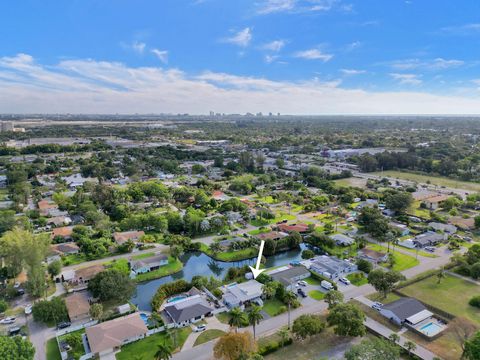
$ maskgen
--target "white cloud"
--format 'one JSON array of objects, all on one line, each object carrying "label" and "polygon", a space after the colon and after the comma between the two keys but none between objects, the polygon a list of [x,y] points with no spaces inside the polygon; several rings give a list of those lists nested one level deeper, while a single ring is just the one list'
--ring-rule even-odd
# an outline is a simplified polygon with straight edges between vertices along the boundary
[{"label": "white cloud", "polygon": [[207,114],[212,108],[219,112],[232,113],[259,112],[279,112],[288,114],[477,114],[480,107],[480,93],[467,90],[460,95],[440,95],[419,91],[387,91],[379,92],[342,88],[338,81],[326,82],[316,79],[301,81],[276,81],[263,78],[239,76],[225,73],[205,72],[196,76],[187,74],[177,69],[163,69],[159,67],[132,67],[121,63],[80,59],[63,61],[57,64],[43,65],[38,63],[30,55],[20,54],[13,57],[0,57],[0,107],[4,113],[178,113]]},{"label": "white cloud", "polygon": [[151,51],[160,61],[166,64],[167,62],[168,64],[168,52],[167,50],[163,50],[155,49],[155,48],[151,50]]},{"label": "white cloud", "polygon": [[144,51],[146,47],[146,43],[136,41],[132,43],[131,46],[132,49],[139,54],[143,54]]},{"label": "white cloud", "polygon": [[349,69],[341,69],[340,71],[345,75],[354,75],[365,74],[366,72],[365,70]]},{"label": "white cloud", "polygon": [[471,23],[467,24],[453,26],[450,26],[439,29],[441,33],[456,35],[467,35],[476,34],[480,32],[480,23]]},{"label": "white cloud", "polygon": [[339,5],[340,10],[348,12],[353,10],[353,4],[341,4],[341,0],[263,0],[257,4],[257,14],[263,15],[284,12],[298,13],[307,12],[311,12],[330,11],[335,5]]},{"label": "white cloud", "polygon": [[267,14],[292,10],[295,6],[296,2],[296,0],[265,0],[260,6],[258,10],[258,14]]},{"label": "white cloud", "polygon": [[363,45],[362,42],[358,41],[354,41],[354,42],[347,44],[345,48],[347,52],[348,51],[352,51],[359,48]]},{"label": "white cloud", "polygon": [[277,60],[278,58],[278,56],[276,55],[270,55],[266,54],[264,58],[265,62],[269,64]]},{"label": "white cloud", "polygon": [[252,39],[252,32],[251,28],[247,27],[245,29],[241,30],[232,36],[224,39],[224,42],[230,43],[241,47],[247,47],[251,41]]},{"label": "white cloud", "polygon": [[309,50],[300,51],[295,53],[294,56],[295,57],[310,60],[322,60],[323,62],[327,62],[333,58],[333,54],[324,53],[317,49],[307,49]]},{"label": "white cloud", "polygon": [[461,60],[455,59],[445,59],[440,57],[433,59],[425,60],[421,60],[416,58],[410,59],[398,60],[394,61],[389,64],[393,69],[398,70],[409,70],[420,69],[430,71],[436,71],[459,67],[465,64],[465,62]]},{"label": "white cloud", "polygon": [[275,40],[265,44],[261,47],[264,50],[272,51],[277,52],[281,50],[285,45],[286,44],[285,40]]},{"label": "white cloud", "polygon": [[418,77],[420,76],[416,74],[409,74],[391,73],[390,76],[401,84],[410,85],[419,85],[423,82]]}]

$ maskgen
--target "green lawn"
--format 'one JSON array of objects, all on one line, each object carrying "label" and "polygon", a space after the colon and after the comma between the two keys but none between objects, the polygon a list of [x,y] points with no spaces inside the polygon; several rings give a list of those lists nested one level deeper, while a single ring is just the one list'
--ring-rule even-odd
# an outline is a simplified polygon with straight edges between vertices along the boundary
[{"label": "green lawn", "polygon": [[261,228],[253,230],[249,232],[248,233],[248,234],[253,235],[258,235],[262,233],[266,233],[270,231],[270,229],[268,228]]},{"label": "green lawn", "polygon": [[222,336],[227,333],[224,332],[224,331],[216,329],[212,329],[208,330],[205,330],[196,340],[194,344],[194,346],[196,346],[205,343]]},{"label": "green lawn", "polygon": [[56,338],[52,338],[47,341],[46,346],[46,359],[49,360],[61,360],[61,357]]},{"label": "green lawn", "polygon": [[379,301],[384,304],[387,304],[397,300],[400,299],[400,296],[399,296],[394,293],[389,293],[386,298],[383,298],[383,295],[380,293],[374,293],[369,295],[368,294],[367,298],[373,301]]},{"label": "green lawn", "polygon": [[128,261],[129,260],[121,258],[123,259],[118,259],[110,261],[104,264],[104,266],[105,264],[108,268],[117,270],[127,275],[131,274],[130,273],[130,270]]},{"label": "green lawn", "polygon": [[269,316],[273,317],[280,314],[284,312],[285,308],[285,305],[279,300],[275,298],[267,300],[264,303],[263,309]]},{"label": "green lawn", "polygon": [[353,285],[357,286],[361,286],[368,283],[368,279],[367,278],[363,273],[359,272],[360,273],[353,273],[346,276],[346,277]]},{"label": "green lawn", "polygon": [[473,322],[480,326],[480,313],[478,309],[469,305],[468,302],[472,297],[480,294],[480,286],[456,277],[446,275],[439,285],[437,276],[433,276],[399,290],[405,295],[414,297],[424,302],[457,316],[461,316],[469,319]]},{"label": "green lawn", "polygon": [[64,266],[75,265],[83,262],[86,261],[86,257],[82,254],[78,253],[80,254],[75,254],[67,255],[62,257],[62,262]]},{"label": "green lawn", "polygon": [[[438,256],[436,255],[425,251],[419,250],[418,253],[418,255],[425,257],[433,258],[437,258]],[[395,247],[403,250],[401,251],[406,251],[416,256],[417,252],[417,250],[400,246]]]},{"label": "green lawn", "polygon": [[321,280],[319,280],[311,276],[303,280],[305,281],[310,285],[316,285],[320,286],[321,282]]},{"label": "green lawn", "polygon": [[178,259],[174,259],[173,257],[169,257],[168,264],[160,267],[159,269],[146,273],[137,275],[135,279],[136,282],[148,281],[150,280],[159,278],[170,275],[179,271],[183,268],[183,263]]},{"label": "green lawn", "polygon": [[325,295],[326,294],[318,290],[313,290],[309,292],[308,291],[308,296],[309,296],[314,299],[319,301],[324,299]]},{"label": "green lawn", "polygon": [[149,253],[145,253],[137,255],[132,257],[133,260],[138,260],[154,256],[156,254],[153,252],[147,252]]},{"label": "green lawn", "polygon": [[[223,312],[215,315],[220,322],[228,325],[231,317],[229,313],[230,312]],[[249,325],[247,320],[245,316],[244,321],[241,327],[246,327]]]},{"label": "green lawn", "polygon": [[[116,360],[131,360],[135,358],[135,356],[140,356],[142,360],[153,360],[159,344],[166,343],[170,344],[173,348],[173,339],[168,336],[164,331],[160,333],[157,333],[133,343],[122,346],[121,350],[122,351],[116,354]],[[190,327],[179,329],[176,330],[176,347],[175,352],[179,351],[189,335],[192,331]]]},{"label": "green lawn", "polygon": [[367,180],[362,178],[350,177],[351,178],[346,178],[342,179],[334,180],[334,184],[345,187],[351,187],[366,188],[366,186]]},{"label": "green lawn", "polygon": [[423,183],[427,183],[428,180],[432,185],[443,186],[451,188],[467,190],[474,191],[480,191],[480,184],[471,182],[459,181],[439,176],[423,175],[406,172],[391,170],[393,171],[385,171],[381,173],[372,173],[381,176],[383,173],[383,176],[396,178],[400,179],[413,181]]},{"label": "green lawn", "polygon": [[[82,356],[85,354],[85,350],[83,346],[83,342],[80,341],[78,346],[73,346],[71,350],[67,352],[69,355],[73,355],[73,358],[77,360]],[[74,336],[81,339],[83,334],[85,333],[85,329],[80,329],[73,332],[63,335],[58,339],[62,340],[67,341],[69,337]],[[73,344],[68,344],[71,345]]]},{"label": "green lawn", "polygon": [[286,213],[281,212],[277,214],[276,215],[274,219],[265,219],[259,220],[261,219],[255,219],[250,221],[251,225],[256,226],[265,226],[271,224],[277,223],[281,221],[287,220],[288,221],[295,220],[297,216]]},{"label": "green lawn", "polygon": [[253,258],[257,256],[258,252],[258,248],[248,248],[236,251],[225,252],[221,252],[214,254],[212,252],[206,244],[201,243],[200,251],[204,252],[207,255],[213,258],[221,261],[230,262],[238,261]]},{"label": "green lawn", "polygon": [[[396,271],[401,271],[417,266],[420,262],[419,260],[412,256],[401,253],[395,250],[394,255],[396,262],[392,269]],[[383,246],[376,244],[369,244],[367,247],[373,250],[383,252],[387,252],[387,248]]]}]

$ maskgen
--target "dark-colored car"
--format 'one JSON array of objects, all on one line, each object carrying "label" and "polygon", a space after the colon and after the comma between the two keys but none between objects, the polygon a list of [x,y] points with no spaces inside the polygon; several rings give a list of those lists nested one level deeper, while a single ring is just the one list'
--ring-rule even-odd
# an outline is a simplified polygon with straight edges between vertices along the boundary
[{"label": "dark-colored car", "polygon": [[297,294],[298,294],[304,298],[307,297],[307,296],[303,290],[304,289],[299,288],[298,290],[297,288]]},{"label": "dark-colored car", "polygon": [[57,324],[57,329],[63,329],[68,327],[72,325],[71,324],[70,322],[61,322]]}]

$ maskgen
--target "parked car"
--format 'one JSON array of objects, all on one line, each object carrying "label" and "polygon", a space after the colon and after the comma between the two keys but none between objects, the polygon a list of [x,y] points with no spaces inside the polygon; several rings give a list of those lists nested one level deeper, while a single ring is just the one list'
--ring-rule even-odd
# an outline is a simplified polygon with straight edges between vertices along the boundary
[{"label": "parked car", "polygon": [[301,286],[306,287],[307,285],[307,283],[305,281],[301,280],[302,281],[298,281],[297,284]]},{"label": "parked car", "polygon": [[339,281],[346,285],[350,285],[351,283],[347,278],[343,277],[339,278]]},{"label": "parked car", "polygon": [[24,295],[25,294],[25,290],[22,288],[18,288],[17,291],[17,295],[20,296]]},{"label": "parked car", "polygon": [[63,329],[71,326],[71,323],[69,322],[61,322],[57,324],[57,329]]},{"label": "parked car", "polygon": [[379,311],[383,308],[383,304],[379,302],[374,302],[371,307],[376,310]]},{"label": "parked car", "polygon": [[24,309],[25,314],[28,315],[32,313],[32,306],[31,304],[27,304]]},{"label": "parked car", "polygon": [[16,320],[16,318],[14,317],[7,317],[5,318],[1,320],[0,319],[0,324],[13,324]]},{"label": "parked car", "polygon": [[297,294],[303,297],[303,298],[307,297],[307,296],[303,290],[304,289],[299,288],[298,290],[297,288]]},{"label": "parked car", "polygon": [[194,327],[194,332],[200,332],[206,330],[206,325],[202,324]]},{"label": "parked car", "polygon": [[323,280],[321,282],[321,287],[327,290],[331,290],[335,288],[334,287],[329,281]]},{"label": "parked car", "polygon": [[16,289],[20,287],[21,283],[20,285],[20,282],[17,281],[15,282],[13,287]]},{"label": "parked car", "polygon": [[10,327],[8,330],[8,335],[10,336],[14,336],[20,334],[21,328],[17,326],[13,326],[15,327]]},{"label": "parked car", "polygon": [[435,247],[429,246],[427,246],[423,248],[425,249],[425,250],[429,252],[435,252],[436,248],[435,250]]}]

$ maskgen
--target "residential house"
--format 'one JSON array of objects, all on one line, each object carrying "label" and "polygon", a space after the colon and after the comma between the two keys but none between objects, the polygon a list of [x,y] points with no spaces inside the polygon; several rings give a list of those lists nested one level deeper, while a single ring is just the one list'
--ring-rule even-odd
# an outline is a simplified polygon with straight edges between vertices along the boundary
[{"label": "residential house", "polygon": [[230,199],[230,196],[227,195],[221,191],[217,190],[214,190],[212,194],[212,198],[218,201],[225,201]]},{"label": "residential house", "polygon": [[255,280],[251,280],[239,284],[235,283],[223,286],[221,289],[224,294],[222,298],[223,303],[229,308],[239,307],[242,308],[244,307],[245,303],[252,302],[258,303],[260,305],[264,305],[261,299],[262,293],[262,284]]},{"label": "residential house", "polygon": [[387,318],[391,321],[400,326],[406,323],[411,324],[415,324],[419,322],[432,316],[433,314],[429,311],[426,308],[421,302],[413,298],[405,297],[385,305],[384,305],[380,312],[383,316]]},{"label": "residential house", "polygon": [[219,241],[219,243],[218,243],[222,248],[224,250],[229,250],[232,245],[232,244],[246,241],[247,239],[243,237],[235,237],[233,238]]},{"label": "residential house", "polygon": [[346,235],[342,234],[333,234],[335,235],[331,235],[330,238],[335,241],[337,245],[345,246],[349,246],[355,243],[355,240],[352,238]]},{"label": "residential house", "polygon": [[279,282],[288,290],[294,290],[296,282],[304,279],[310,277],[311,273],[305,266],[299,265],[301,266],[286,266],[278,268],[267,273],[272,279]]},{"label": "residential house", "polygon": [[52,239],[59,237],[63,238],[65,240],[71,240],[73,231],[73,226],[65,226],[63,227],[53,228],[51,235]]},{"label": "residential house", "polygon": [[64,256],[72,254],[77,254],[79,251],[79,246],[72,242],[67,242],[69,243],[64,243],[54,244],[50,246],[50,252],[48,256],[47,257],[47,263],[49,263],[56,260],[60,260],[61,257]]},{"label": "residential house", "polygon": [[84,183],[88,181],[89,182],[97,182],[99,181],[95,178],[85,178],[79,173],[68,176],[62,178],[66,183],[68,187],[72,190],[74,190],[79,187],[83,186]]},{"label": "residential house", "polygon": [[410,231],[410,230],[407,225],[400,223],[392,221],[390,222],[389,223],[389,227],[392,229],[402,237],[405,236],[409,235]]},{"label": "residential house", "polygon": [[146,325],[138,312],[122,317],[85,328],[86,338],[92,353],[101,358],[107,354],[111,354],[120,349],[122,345],[144,338],[146,335],[148,330]]},{"label": "residential house", "polygon": [[331,257],[326,255],[321,255],[311,259],[310,265],[309,269],[314,272],[326,277],[333,279],[355,271],[358,269],[356,265],[346,260],[339,259],[335,257]]},{"label": "residential house", "polygon": [[138,242],[145,233],[144,231],[128,231],[124,232],[115,232],[113,233],[113,237],[115,241],[118,245],[122,245],[128,241],[130,240],[131,241],[135,243]]},{"label": "residential house", "polygon": [[90,309],[90,305],[88,297],[88,292],[84,291],[80,291],[66,297],[65,298],[65,302],[69,317],[71,322],[82,320],[89,319],[90,315],[89,311]]},{"label": "residential house", "polygon": [[359,250],[358,255],[359,258],[364,259],[371,262],[371,263],[376,264],[380,263],[385,262],[388,260],[388,255],[387,253],[374,250],[366,248]]},{"label": "residential house", "polygon": [[156,254],[156,255],[149,257],[136,260],[130,259],[131,277],[133,278],[140,274],[150,272],[159,269],[160,267],[168,264],[168,256],[164,254]]},{"label": "residential house", "polygon": [[268,232],[259,234],[255,236],[261,240],[279,240],[288,236],[288,234],[284,232],[272,231]]},{"label": "residential house", "polygon": [[61,215],[60,216],[56,216],[49,218],[47,218],[47,224],[52,224],[56,226],[59,226],[70,225],[72,222],[71,218],[67,216]]},{"label": "residential house", "polygon": [[445,224],[436,222],[431,222],[427,225],[431,228],[436,231],[441,231],[447,233],[452,234],[456,233],[457,229],[457,227],[453,225],[449,224]]},{"label": "residential house", "polygon": [[201,294],[195,295],[171,302],[166,305],[163,311],[164,316],[166,315],[167,319],[174,323],[176,327],[188,326],[189,324],[197,322],[210,315],[214,310]]},{"label": "residential house", "polygon": [[426,232],[416,236],[413,240],[416,246],[418,247],[433,246],[444,241],[448,238],[448,234],[442,234],[434,232],[430,231]]},{"label": "residential house", "polygon": [[309,231],[309,226],[306,224],[301,223],[295,224],[287,224],[283,223],[278,225],[277,228],[280,232],[288,233],[295,232],[301,233],[305,233]]},{"label": "residential house", "polygon": [[429,210],[434,210],[438,209],[443,201],[447,200],[449,196],[445,195],[437,195],[435,196],[434,196],[424,199],[423,202]]},{"label": "residential house", "polygon": [[96,275],[105,269],[104,265],[98,264],[75,270],[68,271],[68,270],[62,273],[62,281],[67,281],[74,285],[87,285],[90,280]]},{"label": "residential house", "polygon": [[37,204],[39,211],[39,212],[41,216],[50,216],[50,212],[53,210],[58,210],[58,205],[53,202],[54,201],[45,200],[46,199],[39,201]]}]

